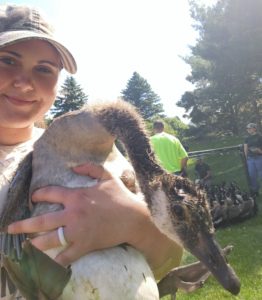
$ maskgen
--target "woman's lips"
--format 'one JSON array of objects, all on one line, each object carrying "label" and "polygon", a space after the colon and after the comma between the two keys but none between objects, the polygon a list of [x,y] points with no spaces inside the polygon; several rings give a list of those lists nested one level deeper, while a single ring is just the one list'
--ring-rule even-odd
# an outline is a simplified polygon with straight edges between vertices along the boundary
[{"label": "woman's lips", "polygon": [[8,102],[17,106],[28,106],[35,102],[35,100],[27,100],[20,98],[9,96],[6,95],[5,97]]}]

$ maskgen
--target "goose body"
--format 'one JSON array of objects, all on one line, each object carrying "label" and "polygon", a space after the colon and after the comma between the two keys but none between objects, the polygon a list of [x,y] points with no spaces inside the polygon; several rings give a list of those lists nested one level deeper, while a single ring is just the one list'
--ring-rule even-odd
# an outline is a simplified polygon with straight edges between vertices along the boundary
[{"label": "goose body", "polygon": [[85,256],[72,264],[72,274],[70,280],[64,289],[63,293],[59,299],[64,300],[70,300],[74,299],[85,300],[105,300],[109,299],[124,300],[122,299],[131,300],[152,300],[159,299],[158,290],[154,277],[151,270],[142,254],[137,251],[133,248],[128,246],[124,248],[120,247],[116,247],[109,249],[94,252]]},{"label": "goose body", "polygon": [[[95,119],[93,115],[85,112],[77,112],[56,120],[44,134],[35,144],[33,155],[33,174],[30,187],[31,194],[37,188],[48,185],[57,185],[69,187],[87,187],[96,184],[96,180],[84,176],[80,176],[71,171],[71,167],[90,161],[104,165],[113,175],[121,177],[124,172],[133,172],[133,168],[121,154],[114,145],[114,139]],[[94,252],[83,257],[71,265],[72,276],[59,300],[66,300],[78,299],[83,300],[106,300],[110,299],[119,300],[154,300],[159,299],[158,290],[153,274],[143,255],[133,248],[128,246],[121,246]],[[32,215],[38,215],[62,208],[55,204],[40,203],[34,206]],[[53,249],[47,252],[53,259],[62,249]],[[71,141],[66,142],[70,136]]]},{"label": "goose body", "polygon": [[[199,190],[187,179],[166,173],[157,163],[153,153],[141,118],[132,106],[122,101],[117,101],[90,106],[85,109],[65,115],[55,120],[34,146],[32,168],[32,178],[30,186],[29,198],[34,190],[47,185],[60,185],[70,187],[90,186],[96,182],[90,178],[87,180],[86,176],[80,176],[73,173],[71,167],[90,161],[103,165],[117,176],[121,176],[124,170],[133,168],[144,198],[151,212],[153,220],[160,230],[169,237],[182,245],[205,264],[222,285],[226,289],[235,294],[239,293],[240,283],[232,268],[226,263],[221,249],[214,240],[214,230],[205,194]],[[157,286],[150,268],[142,255],[130,247],[125,248],[117,247],[86,255],[72,265],[72,275],[59,300],[75,299],[84,300],[96,299],[103,300],[112,299],[116,300],[121,299],[159,299]],[[34,206],[33,216],[54,210],[62,209],[59,205],[45,203],[39,203]],[[114,146],[116,136],[125,145],[132,167],[121,156]],[[60,249],[54,249],[49,253],[53,258]]]}]

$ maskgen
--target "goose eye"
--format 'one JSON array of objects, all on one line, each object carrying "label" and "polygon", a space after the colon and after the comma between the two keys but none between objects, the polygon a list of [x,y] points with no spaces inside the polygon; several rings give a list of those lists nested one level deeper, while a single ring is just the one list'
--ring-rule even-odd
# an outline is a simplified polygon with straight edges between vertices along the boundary
[{"label": "goose eye", "polygon": [[183,218],[184,214],[184,209],[179,205],[173,205],[171,209],[172,209],[172,213],[173,211],[179,219],[180,217],[180,219]]}]

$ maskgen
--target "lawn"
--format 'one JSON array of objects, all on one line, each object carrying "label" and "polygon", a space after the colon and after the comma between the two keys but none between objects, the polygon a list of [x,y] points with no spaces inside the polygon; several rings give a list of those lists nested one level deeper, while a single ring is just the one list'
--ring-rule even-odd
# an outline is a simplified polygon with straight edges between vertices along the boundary
[{"label": "lawn", "polygon": [[[204,287],[193,293],[189,294],[179,291],[177,294],[177,300],[213,300],[217,299],[240,300],[262,300],[262,207],[262,196],[258,197],[259,209],[257,216],[238,224],[222,229],[216,230],[216,237],[222,247],[231,244],[234,248],[228,259],[239,277],[241,282],[241,290],[239,296],[233,296],[222,288],[211,276]],[[210,164],[213,174],[215,183],[223,181],[229,182],[233,180],[237,182],[243,191],[248,190],[246,177],[244,171],[242,162],[238,153],[229,153],[225,155],[210,155],[204,159]],[[190,144],[190,151],[192,151],[236,145],[240,144],[243,139],[237,138],[233,139],[210,139],[203,141]],[[183,257],[183,264],[191,262],[196,259],[186,252]],[[189,176],[194,179],[193,167],[195,162],[192,158],[189,163]],[[169,297],[165,297],[161,299],[166,300],[172,299]]]}]

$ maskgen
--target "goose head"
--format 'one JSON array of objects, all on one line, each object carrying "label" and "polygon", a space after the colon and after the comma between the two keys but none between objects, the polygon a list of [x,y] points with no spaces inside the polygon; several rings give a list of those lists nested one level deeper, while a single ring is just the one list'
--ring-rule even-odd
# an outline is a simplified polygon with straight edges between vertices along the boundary
[{"label": "goose head", "polygon": [[[160,180],[161,184],[157,183],[155,199],[157,198],[152,205],[152,215],[156,224],[172,239],[178,242],[187,250],[201,261],[209,270],[224,288],[234,294],[238,294],[240,290],[240,283],[233,269],[227,263],[222,252],[221,248],[215,240],[213,224],[207,200],[204,192],[195,188],[189,180],[169,174],[164,174]],[[155,206],[155,202],[159,202],[159,204]],[[163,214],[162,218],[158,217]]]}]

